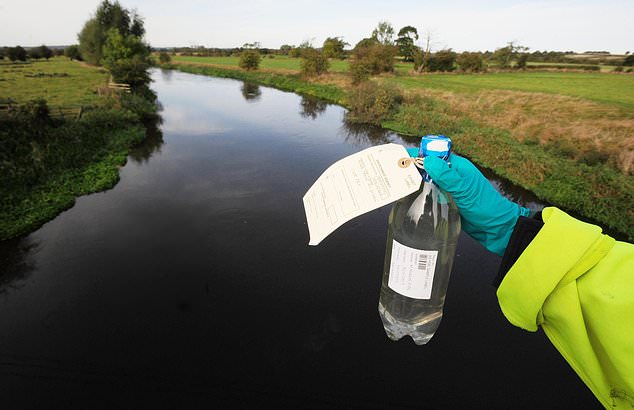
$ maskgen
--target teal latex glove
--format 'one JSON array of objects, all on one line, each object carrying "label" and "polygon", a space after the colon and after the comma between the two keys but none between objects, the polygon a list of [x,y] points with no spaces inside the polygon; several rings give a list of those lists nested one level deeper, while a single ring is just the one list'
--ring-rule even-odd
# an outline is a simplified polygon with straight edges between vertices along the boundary
[{"label": "teal latex glove", "polygon": [[414,158],[418,157],[419,153],[419,148],[417,147],[415,148],[406,148],[407,152],[408,152],[409,156]]},{"label": "teal latex glove", "polygon": [[[441,158],[429,156],[424,159],[424,168],[435,183],[452,196],[460,212],[462,229],[492,252],[502,256],[505,250],[514,227],[519,216],[529,216],[530,210],[520,206],[501,195],[469,160],[452,153],[449,160],[451,166]],[[408,151],[411,155],[413,151]]]}]

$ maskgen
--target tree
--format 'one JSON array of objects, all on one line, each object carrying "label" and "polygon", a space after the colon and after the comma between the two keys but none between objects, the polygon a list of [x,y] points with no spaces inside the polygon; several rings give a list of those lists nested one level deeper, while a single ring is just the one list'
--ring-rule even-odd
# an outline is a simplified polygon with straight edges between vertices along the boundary
[{"label": "tree", "polygon": [[426,30],[423,36],[423,44],[416,52],[414,56],[414,67],[419,74],[424,71],[428,71],[428,64],[433,46],[434,46],[434,33],[430,30]]},{"label": "tree", "polygon": [[108,33],[111,29],[115,29],[124,37],[130,35],[140,38],[142,38],[145,32],[143,20],[135,11],[131,12],[121,6],[118,1],[112,2],[105,0],[98,7],[94,17],[88,20],[78,35],[80,52],[84,60],[92,64],[99,65],[103,56],[103,48],[107,39]]},{"label": "tree", "polygon": [[19,46],[13,47],[8,47],[7,50],[7,55],[9,59],[13,62],[16,61],[26,61],[27,57],[27,55],[26,50],[22,47],[18,45]]},{"label": "tree", "polygon": [[345,55],[344,49],[349,43],[343,41],[343,37],[328,37],[324,42],[322,48],[323,53],[326,58],[332,58],[343,59]]},{"label": "tree", "polygon": [[396,40],[396,44],[399,49],[399,54],[404,57],[404,60],[409,62],[414,61],[414,57],[416,49],[415,43],[419,38],[418,34],[417,29],[412,26],[405,26],[399,30],[397,39]]},{"label": "tree", "polygon": [[324,73],[326,73],[329,67],[329,62],[324,53],[317,50],[311,47],[308,47],[302,52],[300,65],[301,69],[301,73],[306,77],[311,77],[318,76]]},{"label": "tree", "polygon": [[394,30],[392,26],[389,22],[385,21],[380,21],[377,26],[372,33],[372,38],[376,39],[380,44],[385,45],[393,45],[394,43],[393,38],[394,34]]},{"label": "tree", "polygon": [[152,63],[150,57],[150,47],[138,37],[132,34],[123,35],[115,28],[108,30],[106,41],[103,48],[103,55],[102,60],[103,66],[109,70],[115,81],[130,84],[131,87],[137,87],[150,83],[150,78],[147,70],[151,67]]},{"label": "tree", "polygon": [[29,58],[32,59],[38,59],[42,58],[42,56],[38,47],[32,47],[34,48],[30,48],[27,53]]},{"label": "tree", "polygon": [[81,56],[79,50],[79,46],[77,45],[73,45],[66,47],[64,50],[64,56],[72,60],[81,60]]},{"label": "tree", "polygon": [[45,45],[42,45],[38,47],[39,55],[40,53],[40,58],[44,58],[47,60],[52,57],[53,53],[51,49]]},{"label": "tree", "polygon": [[[522,54],[526,53],[530,49],[527,47],[519,45],[514,42],[508,42],[506,46],[495,50],[492,56],[492,60],[496,61],[501,68],[506,68],[511,67],[511,63],[515,60]],[[526,60],[524,60],[524,68],[525,64]]]},{"label": "tree", "polygon": [[80,54],[83,60],[91,64],[97,65],[100,63],[102,56],[102,50],[105,39],[105,34],[95,19],[91,19],[86,22],[78,36],[79,48]]},{"label": "tree", "polygon": [[624,66],[634,66],[634,54],[629,54],[625,59],[623,63]]},{"label": "tree", "polygon": [[350,64],[350,70],[355,84],[367,79],[371,75],[394,71],[394,60],[397,50],[395,46],[382,44],[374,37],[362,39],[352,50],[352,56]]},{"label": "tree", "polygon": [[168,53],[163,51],[159,53],[159,62],[162,64],[167,64],[171,62],[171,58],[169,54]]},{"label": "tree", "polygon": [[280,47],[280,54],[284,55],[288,55],[291,50],[293,49],[293,46],[285,44]]},{"label": "tree", "polygon": [[243,50],[240,55],[239,66],[245,70],[249,71],[258,69],[261,59],[259,51],[257,49],[259,46],[259,42],[252,43],[245,43],[243,46]]},{"label": "tree", "polygon": [[516,62],[516,66],[514,66],[518,69],[522,69],[522,70],[526,69],[528,59],[529,55],[528,53],[522,53],[517,55]]}]

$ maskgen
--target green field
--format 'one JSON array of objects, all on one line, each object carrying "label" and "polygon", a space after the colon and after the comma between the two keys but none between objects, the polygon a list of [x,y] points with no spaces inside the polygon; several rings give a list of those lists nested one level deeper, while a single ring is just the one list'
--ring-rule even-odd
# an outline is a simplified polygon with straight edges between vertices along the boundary
[{"label": "green field", "polygon": [[557,94],[581,98],[601,103],[605,103],[628,109],[634,109],[634,75],[619,75],[596,73],[558,72],[507,72],[503,73],[469,74],[427,74],[419,76],[402,76],[394,77],[391,81],[405,88],[428,88],[444,90],[460,93],[473,93],[485,90],[503,90]]},{"label": "green field", "polygon": [[89,67],[63,57],[58,57],[47,60],[39,60],[27,63],[11,63],[7,61],[0,61],[0,100],[9,98],[20,104],[36,98],[43,97],[52,106],[78,106],[95,104],[99,99],[97,88],[105,84],[108,78],[107,72],[100,68]]}]

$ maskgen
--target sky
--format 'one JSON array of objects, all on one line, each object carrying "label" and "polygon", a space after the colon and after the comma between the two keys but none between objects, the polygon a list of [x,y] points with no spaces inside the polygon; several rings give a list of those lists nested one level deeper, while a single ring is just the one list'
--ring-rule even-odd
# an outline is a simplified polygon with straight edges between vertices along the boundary
[{"label": "sky", "polygon": [[[430,37],[433,49],[451,48],[456,51],[486,51],[505,46],[510,41],[529,47],[531,51],[608,51],[614,54],[634,52],[634,0],[557,0],[547,1],[509,0],[477,1],[425,0],[359,1],[311,0],[236,0],[213,1],[191,0],[119,0],[126,9],[136,9],[145,21],[146,39],[153,47],[199,46],[225,48],[238,47],[246,43],[259,42],[262,47],[277,48],[284,44],[295,45],[308,41],[318,48],[327,37],[341,37],[352,46],[370,34],[380,21],[388,21],[396,31],[407,25],[414,26],[423,37]],[[69,45],[77,42],[77,34],[95,11],[101,0],[0,0],[0,46]]]}]

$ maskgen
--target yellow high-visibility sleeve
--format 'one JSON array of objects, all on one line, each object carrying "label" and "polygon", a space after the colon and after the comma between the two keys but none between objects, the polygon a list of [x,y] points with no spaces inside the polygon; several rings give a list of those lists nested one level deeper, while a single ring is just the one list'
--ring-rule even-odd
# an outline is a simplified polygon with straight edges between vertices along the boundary
[{"label": "yellow high-visibility sleeve", "polygon": [[605,407],[634,409],[634,245],[618,241],[601,233],[600,227],[577,220],[557,208],[549,207],[542,211],[544,225],[505,276],[497,292],[499,304],[504,315],[513,325],[535,332],[540,325],[548,338]]}]

